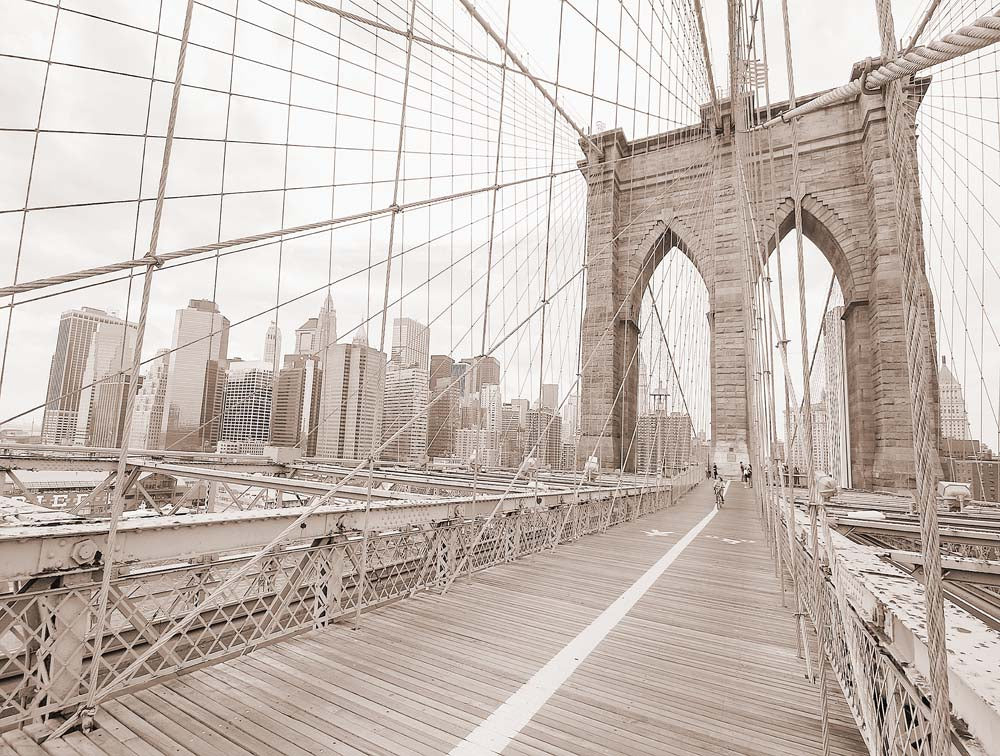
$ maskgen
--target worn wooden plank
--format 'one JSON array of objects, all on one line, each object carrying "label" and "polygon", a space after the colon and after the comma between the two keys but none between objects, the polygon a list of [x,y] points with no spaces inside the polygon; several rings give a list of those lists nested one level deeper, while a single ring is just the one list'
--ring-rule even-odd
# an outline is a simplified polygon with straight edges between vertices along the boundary
[{"label": "worn wooden plank", "polygon": [[355,756],[365,752],[340,741],[336,729],[317,718],[314,723],[310,723],[308,713],[285,702],[282,697],[273,695],[268,697],[252,695],[253,689],[248,685],[234,685],[227,681],[205,673],[185,680],[186,684],[200,689],[224,703],[229,709],[253,718],[268,730],[290,743],[294,742],[298,747],[315,756],[330,756],[337,753],[346,756]]},{"label": "worn wooden plank", "polygon": [[168,756],[173,752],[158,749],[145,741],[135,732],[109,711],[110,706],[100,706],[97,711],[95,719],[98,727],[91,736],[99,732],[104,733],[110,738],[122,744],[133,752],[140,755],[148,754]]},{"label": "worn wooden plank", "polygon": [[46,752],[36,743],[21,731],[14,730],[3,733],[2,737],[5,743],[9,746],[20,756],[46,756]]},{"label": "worn wooden plank", "polygon": [[134,750],[130,748],[116,738],[107,730],[100,727],[90,732],[85,734],[86,739],[97,748],[98,752],[110,756],[143,756],[143,753],[150,753],[150,750]]},{"label": "worn wooden plank", "polygon": [[196,756],[201,753],[202,742],[192,733],[184,732],[160,713],[131,696],[124,697],[107,702],[103,707],[116,719],[138,735],[147,745],[149,749],[172,756]]}]

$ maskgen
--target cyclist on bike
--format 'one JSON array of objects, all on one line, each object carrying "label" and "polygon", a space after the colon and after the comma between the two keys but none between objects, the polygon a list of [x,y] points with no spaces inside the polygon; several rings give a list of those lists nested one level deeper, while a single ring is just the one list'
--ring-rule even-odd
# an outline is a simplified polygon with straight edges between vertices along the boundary
[{"label": "cyclist on bike", "polygon": [[724,504],[725,483],[720,477],[716,476],[713,488],[715,495],[715,499],[717,508],[721,509]]}]

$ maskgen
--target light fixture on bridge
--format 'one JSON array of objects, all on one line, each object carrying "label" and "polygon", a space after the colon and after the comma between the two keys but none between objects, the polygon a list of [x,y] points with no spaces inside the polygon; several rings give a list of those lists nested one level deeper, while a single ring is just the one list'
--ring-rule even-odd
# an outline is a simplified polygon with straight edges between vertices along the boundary
[{"label": "light fixture on bridge", "polygon": [[938,484],[938,496],[947,506],[949,511],[955,512],[959,512],[963,509],[965,502],[972,498],[970,487],[967,483],[957,482],[940,481]]}]

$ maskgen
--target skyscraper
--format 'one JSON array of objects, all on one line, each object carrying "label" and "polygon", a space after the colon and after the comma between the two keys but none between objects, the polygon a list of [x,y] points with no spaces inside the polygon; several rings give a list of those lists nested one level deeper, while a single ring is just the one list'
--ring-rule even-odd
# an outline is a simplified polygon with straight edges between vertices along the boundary
[{"label": "skyscraper", "polygon": [[358,460],[365,459],[371,454],[373,442],[381,438],[382,416],[386,366],[386,354],[368,346],[367,336],[360,328],[351,344],[333,344],[328,351],[328,359],[323,361],[323,382],[316,452],[316,456]]},{"label": "skyscraper", "polygon": [[[51,362],[42,427],[42,442],[49,444],[70,444],[77,440],[82,411],[89,413],[88,405],[81,406],[81,389],[85,383],[84,376],[90,354],[93,334],[102,323],[121,327],[123,320],[100,309],[84,307],[62,313],[55,348]],[[131,352],[128,360],[122,364],[129,365],[131,358]],[[130,330],[135,328],[130,324]]]},{"label": "skyscraper", "polygon": [[287,355],[284,359],[284,365],[280,371],[276,383],[271,416],[271,445],[282,447],[299,447],[305,456],[315,456],[322,384],[322,370],[317,356],[307,353]]},{"label": "skyscraper", "polygon": [[91,335],[89,351],[83,377],[76,442],[85,445],[101,447],[117,447],[121,444],[132,362],[134,356],[137,330],[136,325],[119,320],[115,322],[99,322]]},{"label": "skyscraper", "polygon": [[668,412],[669,392],[663,385],[650,393],[650,399],[654,411],[643,413],[638,417],[635,439],[635,457],[636,471],[640,473],[671,475],[687,466],[692,458],[692,424],[690,416],[683,412]]},{"label": "skyscraper", "polygon": [[279,368],[281,359],[281,333],[277,326],[276,322],[272,321],[265,335],[264,352],[264,362],[268,364],[273,373],[277,372]]},{"label": "skyscraper", "polygon": [[940,411],[941,419],[941,435],[946,439],[954,439],[965,440],[971,438],[968,416],[962,386],[948,366],[946,357],[942,355],[939,373]]},{"label": "skyscraper", "polygon": [[661,412],[644,412],[638,415],[635,436],[635,456],[636,472],[644,474],[658,474],[663,468],[664,449],[665,445],[664,426],[660,421]]},{"label": "skyscraper", "polygon": [[416,463],[423,461],[427,455],[427,412],[429,396],[429,379],[427,370],[429,343],[429,328],[410,318],[396,318],[393,324],[392,358],[386,372],[383,408],[382,442],[387,444],[382,453],[383,458],[394,461]]},{"label": "skyscraper", "polygon": [[[327,358],[330,347],[337,342],[337,330],[336,313],[331,296],[328,292],[316,321],[315,330],[310,339],[311,343],[309,351],[317,355],[320,359],[322,367]],[[297,347],[298,353],[307,351]],[[308,320],[304,327],[308,326]]]},{"label": "skyscraper", "polygon": [[525,453],[529,455],[533,452],[540,465],[556,469],[561,467],[562,457],[561,419],[553,410],[546,407],[528,409],[527,416],[527,436],[525,446]]},{"label": "skyscraper", "polygon": [[546,384],[542,383],[540,393],[541,407],[550,409],[554,411],[558,410],[559,406],[559,388],[558,384]]},{"label": "skyscraper", "polygon": [[270,437],[273,379],[269,363],[265,361],[246,361],[237,359],[230,361],[226,376],[222,420],[218,448],[219,453],[248,454],[263,454]]},{"label": "skyscraper", "polygon": [[483,384],[479,392],[481,427],[489,431],[490,447],[500,453],[503,425],[503,402],[500,387],[495,384]]},{"label": "skyscraper", "polygon": [[176,312],[164,411],[164,447],[169,450],[214,451],[218,440],[221,426],[230,321],[220,313],[215,302],[207,300],[190,300],[189,306]]},{"label": "skyscraper", "polygon": [[319,319],[315,317],[306,320],[295,332],[295,354],[304,354],[313,352],[315,336],[318,328]]},{"label": "skyscraper", "polygon": [[391,355],[390,359],[392,364],[401,367],[415,366],[426,370],[428,366],[430,334],[428,327],[412,318],[396,318],[393,322],[393,333]]},{"label": "skyscraper", "polygon": [[478,393],[484,384],[500,384],[500,365],[498,360],[491,356],[464,358],[460,361],[468,366],[465,381],[464,394]]},{"label": "skyscraper", "polygon": [[168,349],[159,349],[144,375],[141,387],[136,397],[129,441],[129,447],[137,449],[161,449],[163,445],[163,419],[169,364]]},{"label": "skyscraper", "polygon": [[[815,473],[830,474],[829,419],[826,401],[822,399],[812,405],[811,416],[813,447],[813,464]],[[795,441],[791,449],[790,458],[791,464],[804,474],[807,470],[806,459],[806,448],[804,428],[799,427],[797,415],[793,415],[791,425]]]},{"label": "skyscraper", "polygon": [[427,413],[429,394],[427,370],[416,366],[396,367],[391,361],[385,375],[385,396],[383,402],[382,442],[387,444],[380,455],[384,459],[401,462],[420,463],[427,457],[428,430]]},{"label": "skyscraper", "polygon": [[502,405],[502,413],[500,447],[500,464],[504,467],[512,468],[518,466],[523,458],[527,434],[527,400],[516,400]]},{"label": "skyscraper", "polygon": [[563,425],[562,435],[564,443],[575,443],[578,420],[577,416],[578,412],[578,395],[574,393],[569,395],[563,405],[562,415]]},{"label": "skyscraper", "polygon": [[460,398],[464,397],[469,393],[466,385],[469,377],[470,364],[464,360],[456,362],[452,365],[452,378],[455,385],[459,392]]},{"label": "skyscraper", "polygon": [[449,457],[454,453],[455,433],[458,427],[459,415],[459,387],[453,374],[454,359],[446,355],[432,355],[430,359],[429,392],[429,403],[427,417],[427,454],[430,459],[437,457]]},{"label": "skyscraper", "polygon": [[825,397],[828,415],[829,474],[836,480],[841,487],[851,487],[850,468],[850,450],[847,400],[845,336],[843,320],[843,306],[838,306],[830,309],[823,318],[823,333],[825,360]]},{"label": "skyscraper", "polygon": [[665,468],[668,474],[680,471],[692,460],[692,425],[690,416],[683,412],[669,412],[665,417]]},{"label": "skyscraper", "polygon": [[484,467],[495,467],[500,464],[499,453],[491,445],[490,435],[488,430],[477,428],[461,428],[456,433],[456,449],[455,456],[464,462],[472,462]]}]

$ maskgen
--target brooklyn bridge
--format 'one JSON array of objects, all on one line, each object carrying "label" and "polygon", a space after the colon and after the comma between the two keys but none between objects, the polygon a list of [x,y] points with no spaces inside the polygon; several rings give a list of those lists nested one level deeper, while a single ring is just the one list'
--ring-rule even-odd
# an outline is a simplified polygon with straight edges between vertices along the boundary
[{"label": "brooklyn bridge", "polygon": [[0,515],[0,755],[306,754],[1000,754],[1000,459],[1000,314],[996,238],[1000,238],[1000,7],[981,0],[861,0],[797,6],[781,0],[185,0],[0,0]]}]

